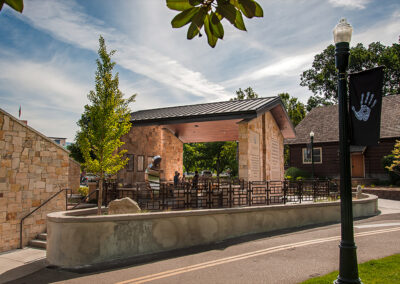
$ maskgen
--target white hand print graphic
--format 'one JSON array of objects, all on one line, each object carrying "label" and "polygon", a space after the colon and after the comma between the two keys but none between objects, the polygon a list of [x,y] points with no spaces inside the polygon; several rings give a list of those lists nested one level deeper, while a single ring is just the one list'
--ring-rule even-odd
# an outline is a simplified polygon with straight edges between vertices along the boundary
[{"label": "white hand print graphic", "polygon": [[367,92],[367,95],[364,101],[364,93],[362,93],[361,97],[360,106],[360,110],[358,111],[356,111],[354,106],[352,106],[352,109],[354,113],[356,118],[361,121],[366,121],[369,119],[372,108],[376,105],[377,102],[375,98],[374,100],[374,94],[370,94],[370,92]]}]

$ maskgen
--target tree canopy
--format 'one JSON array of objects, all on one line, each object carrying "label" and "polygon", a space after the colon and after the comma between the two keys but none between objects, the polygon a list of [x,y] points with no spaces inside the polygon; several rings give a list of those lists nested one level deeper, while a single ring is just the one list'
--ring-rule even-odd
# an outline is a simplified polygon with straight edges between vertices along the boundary
[{"label": "tree canopy", "polygon": [[78,145],[76,141],[75,143],[72,143],[66,147],[70,152],[69,156],[75,160],[76,161],[82,164],[85,162],[83,155],[81,151],[81,149]]},{"label": "tree canopy", "polygon": [[0,0],[0,12],[2,9],[4,4],[6,4],[12,8],[13,9],[21,13],[22,13],[24,7],[23,0]]},{"label": "tree canopy", "polygon": [[[385,95],[398,94],[400,91],[400,44],[394,44],[391,46],[386,46],[378,42],[373,42],[366,48],[360,43],[350,49],[349,65],[348,69],[349,73],[362,71],[371,68],[379,66],[385,66],[384,86],[383,93]],[[313,94],[309,99],[307,103],[307,109],[308,111],[317,106],[335,104],[338,102],[336,86],[337,78],[337,71],[335,65],[335,45],[330,45],[320,53],[315,55],[312,67],[301,74],[301,81],[300,85],[308,87]]]},{"label": "tree canopy", "polygon": [[77,134],[78,140],[78,144],[85,160],[84,165],[87,171],[91,172],[99,176],[98,214],[101,214],[103,180],[107,174],[112,175],[122,169],[128,161],[128,158],[124,158],[125,150],[119,150],[124,143],[120,140],[121,136],[129,132],[131,125],[129,103],[133,102],[136,94],[124,100],[122,92],[118,89],[119,83],[118,72],[114,77],[112,72],[115,62],[111,62],[111,57],[116,51],[107,52],[105,42],[102,36],[100,36],[98,54],[100,58],[96,60],[97,64],[97,70],[95,74],[95,91],[90,91],[88,98],[90,102],[85,108],[84,112],[78,123],[80,129]]},{"label": "tree canopy", "polygon": [[251,99],[258,98],[259,97],[257,93],[250,87],[249,87],[244,90],[244,92],[240,87],[236,92],[236,97],[230,99],[231,101],[240,100]]},{"label": "tree canopy", "polygon": [[215,48],[218,39],[223,39],[224,35],[224,29],[221,21],[225,19],[238,29],[246,32],[246,29],[242,15],[248,18],[259,17],[263,17],[263,11],[260,5],[255,0],[166,0],[167,8],[181,12],[172,19],[171,24],[173,28],[180,28],[190,23],[187,33],[187,39],[192,39],[197,36],[202,37],[201,30],[203,29],[207,36],[208,43],[211,47]]},{"label": "tree canopy", "polygon": [[392,149],[393,160],[391,165],[386,167],[389,171],[396,173],[398,175],[400,175],[400,140],[396,140],[396,143],[393,150]]},{"label": "tree canopy", "polygon": [[303,119],[306,115],[306,108],[304,104],[299,101],[298,100],[298,99],[294,97],[289,97],[291,96],[287,93],[282,93],[278,95],[281,99],[284,105],[290,119],[293,125],[293,126],[297,126]]}]

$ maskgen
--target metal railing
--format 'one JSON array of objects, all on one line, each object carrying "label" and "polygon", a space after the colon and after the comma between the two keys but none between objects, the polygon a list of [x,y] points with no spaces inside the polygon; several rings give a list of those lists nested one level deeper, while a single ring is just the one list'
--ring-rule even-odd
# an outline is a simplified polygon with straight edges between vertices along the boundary
[{"label": "metal railing", "polygon": [[85,203],[90,200],[90,197],[95,194],[96,194],[96,200],[97,198],[98,191],[92,191],[92,192],[87,194],[87,195],[82,197],[79,201],[70,208],[67,207],[67,210],[72,210],[77,209],[78,206],[84,203]]},{"label": "metal railing", "polygon": [[111,200],[128,197],[136,201],[143,210],[155,211],[172,210],[199,209],[224,208],[229,208],[241,206],[252,206],[310,202],[315,202],[327,200],[334,200],[339,197],[337,185],[328,180],[278,181],[260,181],[246,182],[242,180],[226,181],[205,180],[197,184],[192,184],[188,182],[180,183],[176,186],[171,183],[160,183],[159,189],[155,190],[145,184],[137,185],[132,188],[117,188],[116,184],[110,184],[104,187],[104,201],[103,203],[106,207]]},{"label": "metal railing", "polygon": [[70,191],[72,196],[72,190],[67,188],[66,189],[62,189],[57,192],[51,196],[42,203],[36,208],[29,213],[22,217],[20,221],[20,249],[24,248],[23,247],[23,224],[24,220],[30,216],[35,212],[41,208],[49,202],[56,197],[61,193],[65,191],[65,205],[66,211],[68,208],[68,191]]}]

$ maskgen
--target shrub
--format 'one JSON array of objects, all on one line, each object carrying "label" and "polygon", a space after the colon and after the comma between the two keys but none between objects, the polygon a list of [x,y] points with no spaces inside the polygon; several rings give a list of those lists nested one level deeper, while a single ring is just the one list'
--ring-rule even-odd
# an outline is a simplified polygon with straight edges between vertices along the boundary
[{"label": "shrub", "polygon": [[387,172],[388,174],[390,179],[390,183],[392,184],[396,184],[400,183],[400,175],[399,175],[392,171],[390,171],[386,168],[393,164],[395,157],[394,155],[390,154],[391,155],[384,156],[382,159],[382,165],[386,173]]},{"label": "shrub", "polygon": [[311,177],[309,176],[311,176],[309,172],[305,171],[295,167],[291,167],[287,169],[285,173],[285,177],[286,179],[295,180],[300,180],[297,178],[306,179]]},{"label": "shrub", "polygon": [[379,180],[374,183],[378,186],[390,186],[391,184],[392,183],[388,180]]},{"label": "shrub", "polygon": [[89,192],[89,188],[86,186],[81,186],[78,190],[79,194],[81,194],[83,196],[87,196]]}]

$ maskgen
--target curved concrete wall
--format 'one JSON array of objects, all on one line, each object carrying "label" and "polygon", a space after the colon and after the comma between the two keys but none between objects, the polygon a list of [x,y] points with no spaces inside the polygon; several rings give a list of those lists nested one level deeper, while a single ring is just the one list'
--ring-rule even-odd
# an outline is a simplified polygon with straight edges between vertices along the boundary
[{"label": "curved concrete wall", "polygon": [[[95,214],[96,210],[92,209],[52,213],[48,215],[47,226],[48,237],[47,246],[47,258],[50,264],[65,268],[74,268],[142,255],[205,244],[213,243],[235,237],[256,233],[272,231],[285,228],[292,228],[315,224],[340,221],[340,202],[322,202],[321,203],[252,207],[188,211],[94,216],[86,216],[90,214]],[[377,214],[377,197],[372,195],[365,195],[366,198],[353,201],[353,211],[354,217],[370,216]]]}]

